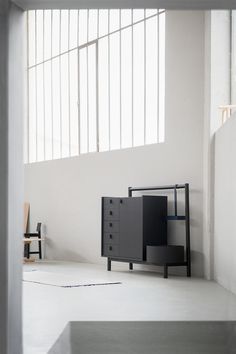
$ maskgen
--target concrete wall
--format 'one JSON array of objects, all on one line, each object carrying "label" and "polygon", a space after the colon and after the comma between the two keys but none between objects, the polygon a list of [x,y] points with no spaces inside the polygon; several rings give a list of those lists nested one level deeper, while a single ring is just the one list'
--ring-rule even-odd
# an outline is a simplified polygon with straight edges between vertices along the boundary
[{"label": "concrete wall", "polygon": [[215,211],[215,240],[214,244],[215,258],[215,278],[221,285],[235,293],[236,293],[236,236],[236,225],[235,221],[236,211],[236,187],[235,183],[236,179],[236,166],[234,162],[235,160],[236,146],[236,114],[234,114],[217,132],[215,136]]},{"label": "concrete wall", "polygon": [[[100,196],[126,196],[128,186],[142,186],[181,183],[189,182],[191,191],[190,201],[191,207],[191,219],[193,272],[198,275],[203,275],[202,205],[203,197],[203,136],[204,92],[204,12],[193,12],[169,11],[166,16],[166,140],[164,144],[157,144],[133,149],[84,155],[75,158],[25,165],[25,199],[31,203],[31,228],[35,227],[37,221],[42,221],[46,226],[46,256],[50,259],[67,259],[92,262],[102,262],[100,255]],[[184,239],[184,224],[181,222],[170,225],[170,240],[181,244]]]},{"label": "concrete wall", "polygon": [[45,8],[51,9],[66,8],[64,9],[73,8],[130,8],[135,8],[144,7],[144,1],[146,8],[163,8],[171,10],[197,10],[222,9],[235,8],[235,4],[234,0],[197,0],[144,0],[103,0],[62,0],[13,0],[17,5],[25,9],[40,9],[38,8],[47,9]]}]

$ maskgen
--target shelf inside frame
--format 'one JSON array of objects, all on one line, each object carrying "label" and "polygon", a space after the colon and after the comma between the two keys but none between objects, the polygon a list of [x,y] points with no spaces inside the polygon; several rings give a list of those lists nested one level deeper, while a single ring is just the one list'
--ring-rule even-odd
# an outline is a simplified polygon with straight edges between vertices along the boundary
[{"label": "shelf inside frame", "polygon": [[186,218],[183,214],[183,216],[179,216],[172,215],[168,216],[167,215],[167,220],[171,221],[172,220],[186,220]]}]

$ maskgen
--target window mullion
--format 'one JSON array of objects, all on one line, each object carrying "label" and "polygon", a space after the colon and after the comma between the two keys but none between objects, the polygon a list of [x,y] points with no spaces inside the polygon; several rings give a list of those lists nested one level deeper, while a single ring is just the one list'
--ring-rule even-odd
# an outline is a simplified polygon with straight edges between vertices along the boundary
[{"label": "window mullion", "polygon": [[62,158],[62,97],[61,72],[61,11],[60,9],[59,27],[59,94],[60,100],[59,104],[60,110],[60,158]]},{"label": "window mullion", "polygon": [[29,153],[30,149],[30,133],[29,128],[30,124],[29,123],[30,119],[29,114],[29,11],[27,14],[27,65],[28,69],[27,74],[27,108],[28,112],[27,117],[27,155],[26,160],[28,164],[30,161],[30,157]]},{"label": "window mullion", "polygon": [[[44,151],[44,161],[46,158],[46,147],[45,136],[46,132],[45,123],[45,89],[45,63],[43,63],[43,113],[44,135],[43,139]],[[43,10],[43,61],[45,58],[45,10]]]},{"label": "window mullion", "polygon": [[132,10],[132,23],[131,32],[132,48],[131,52],[132,68],[131,77],[132,75],[131,81],[132,79],[132,148],[134,145],[134,54],[134,38],[133,23],[134,25],[133,16],[133,8]]},{"label": "window mullion", "polygon": [[[51,129],[51,136],[52,142],[51,140],[52,148],[52,159],[54,159],[54,138],[53,140],[54,135],[54,131],[53,116],[53,67],[52,58],[51,61]],[[51,10],[51,58],[52,56],[53,38],[53,10]]]},{"label": "window mullion", "polygon": [[78,9],[78,34],[77,38],[78,48],[78,57],[77,55],[78,63],[78,153],[80,156],[80,59],[79,42],[79,22],[80,12]]},{"label": "window mullion", "polygon": [[[35,100],[36,122],[36,163],[38,160],[38,112],[37,95],[37,66],[35,69]],[[37,63],[37,12],[35,9],[35,63]]]},{"label": "window mullion", "polygon": [[110,99],[110,8],[108,11],[108,122],[109,140],[109,152],[111,149],[111,125],[110,118],[111,114]]},{"label": "window mullion", "polygon": [[69,144],[69,157],[71,157],[71,110],[70,103],[71,105],[70,98],[70,50],[69,52],[70,46],[70,10],[68,10],[68,124]]},{"label": "window mullion", "polygon": [[[90,132],[89,115],[89,78],[88,61],[88,45],[86,48],[86,67],[87,85],[87,152],[91,151],[90,150]],[[87,10],[87,42],[88,44],[89,36],[89,10]]]},{"label": "window mullion", "polygon": [[[119,77],[120,81],[119,93],[120,97],[120,150],[122,147],[122,101],[121,88],[122,83],[121,81],[122,75],[121,70],[122,72],[121,57],[122,56],[121,49],[121,30],[119,33],[119,62],[120,78]],[[121,29],[121,8],[119,11],[119,29]]]},{"label": "window mullion", "polygon": [[146,143],[146,98],[147,100],[146,93],[146,8],[144,11],[144,19],[145,17],[144,26],[144,146]]},{"label": "window mullion", "polygon": [[[96,43],[96,148],[98,153],[100,149],[99,136],[99,65],[98,46],[98,40]],[[97,11],[97,39],[99,35],[99,8]]]},{"label": "window mullion", "polygon": [[159,67],[160,69],[159,58],[160,44],[159,37],[160,33],[159,26],[159,16],[157,16],[157,60],[158,58],[157,67],[157,144],[160,140],[159,135],[159,104],[160,104],[159,100],[160,90],[159,73],[160,72]]}]

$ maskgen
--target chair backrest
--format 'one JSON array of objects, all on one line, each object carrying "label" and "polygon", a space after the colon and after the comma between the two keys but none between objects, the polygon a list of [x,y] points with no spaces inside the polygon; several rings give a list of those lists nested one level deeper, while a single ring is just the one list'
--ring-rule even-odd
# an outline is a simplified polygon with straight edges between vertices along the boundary
[{"label": "chair backrest", "polygon": [[37,223],[36,231],[40,234],[41,234],[41,227],[42,223]]}]

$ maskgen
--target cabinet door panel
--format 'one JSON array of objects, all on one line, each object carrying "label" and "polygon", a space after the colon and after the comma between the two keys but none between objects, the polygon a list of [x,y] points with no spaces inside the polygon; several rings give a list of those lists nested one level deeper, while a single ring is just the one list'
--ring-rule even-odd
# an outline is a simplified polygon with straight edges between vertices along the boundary
[{"label": "cabinet door panel", "polygon": [[143,240],[142,236],[143,232],[142,217],[142,198],[122,198],[120,205],[120,225],[119,248],[119,254],[121,258],[124,258],[138,260],[143,260]]}]

